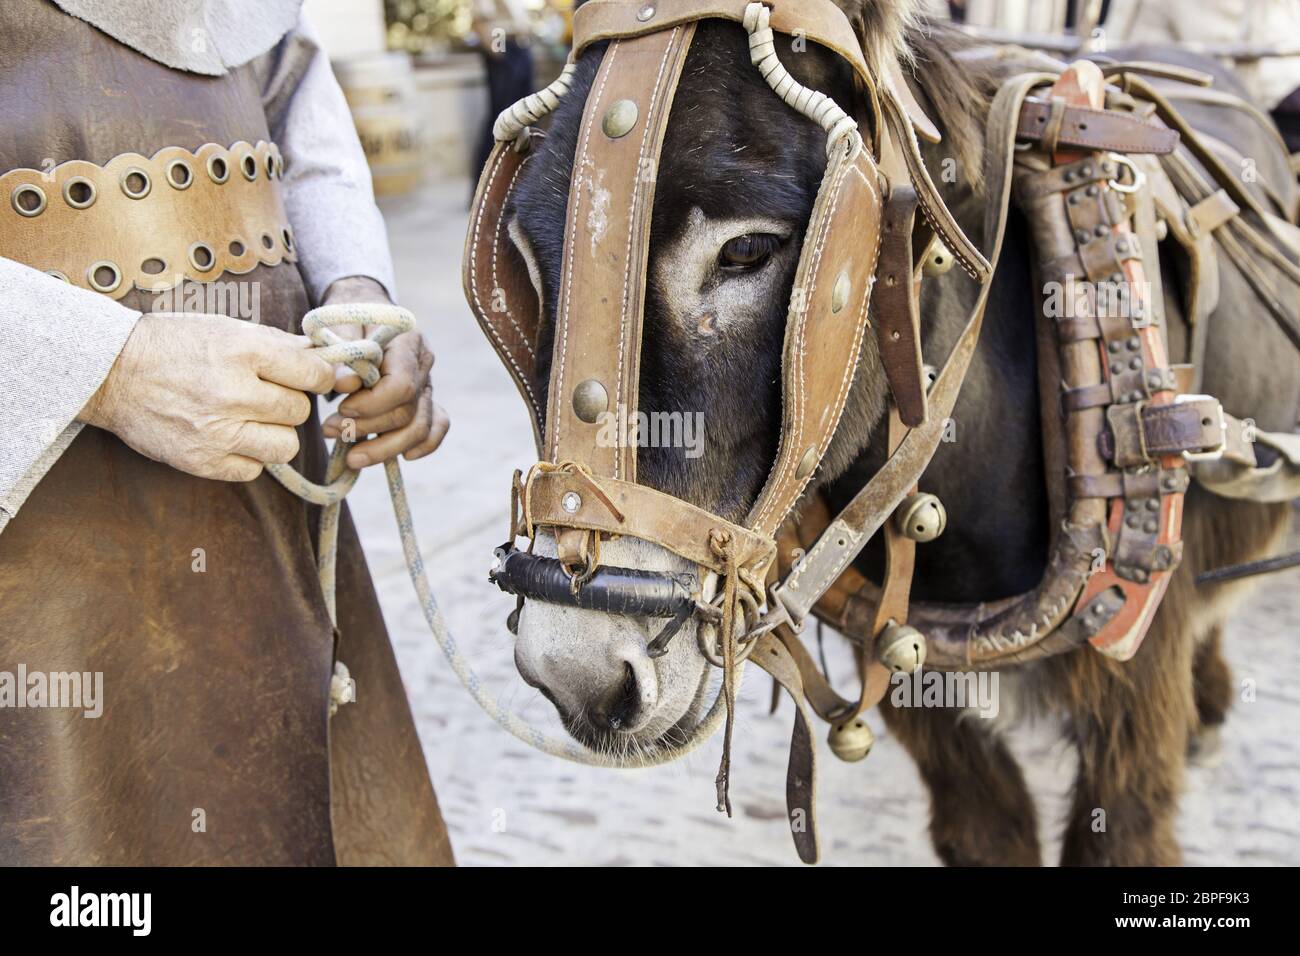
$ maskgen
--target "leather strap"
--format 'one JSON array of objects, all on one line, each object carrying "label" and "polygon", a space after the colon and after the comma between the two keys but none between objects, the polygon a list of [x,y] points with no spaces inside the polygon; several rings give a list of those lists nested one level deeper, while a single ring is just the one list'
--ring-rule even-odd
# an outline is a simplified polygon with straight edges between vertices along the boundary
[{"label": "leather strap", "polygon": [[1043,143],[1044,148],[1053,151],[1059,146],[1071,146],[1096,151],[1111,151],[1129,154],[1169,154],[1179,143],[1179,133],[1164,126],[1146,122],[1134,115],[1113,110],[1095,109],[1069,105],[1059,98],[1048,100],[1030,98],[1022,105],[1018,133],[1018,139]]},{"label": "leather strap", "polygon": [[[909,430],[887,462],[855,496],[783,582],[773,590],[774,598],[796,627],[800,626],[816,601],[848,567],[869,539],[887,520],[928,465],[942,437],[945,419],[950,415],[977,344],[991,285],[985,280],[965,326],[929,392],[930,415],[925,423]],[[1001,249],[1010,202],[1016,126],[1020,104],[1031,89],[1055,79],[1051,74],[1025,74],[1005,84],[996,95],[990,114],[989,151],[987,162],[988,203],[985,219],[985,237],[990,251],[989,260],[976,253],[985,264],[984,275],[990,275]]]},{"label": "leather strap", "polygon": [[598,440],[611,413],[632,419],[637,409],[647,260],[656,177],[645,172],[657,166],[677,83],[695,31],[694,22],[634,38],[615,40],[608,46],[584,109],[570,189],[548,403],[544,455],[554,462],[579,461],[596,474],[635,482],[637,448],[616,428],[613,442]]},{"label": "leather strap", "polygon": [[796,708],[787,771],[786,793],[788,822],[798,855],[804,863],[812,864],[818,862],[820,854],[815,815],[816,787],[816,753],[801,672],[797,663],[784,644],[770,633],[758,638],[750,659],[770,675],[790,696]]},{"label": "leather strap", "polygon": [[874,316],[878,346],[885,371],[899,416],[905,425],[914,426],[921,424],[928,414],[921,347],[919,298],[913,276],[912,232],[919,198],[908,182],[895,182],[885,206],[881,235],[881,250],[875,290]]}]

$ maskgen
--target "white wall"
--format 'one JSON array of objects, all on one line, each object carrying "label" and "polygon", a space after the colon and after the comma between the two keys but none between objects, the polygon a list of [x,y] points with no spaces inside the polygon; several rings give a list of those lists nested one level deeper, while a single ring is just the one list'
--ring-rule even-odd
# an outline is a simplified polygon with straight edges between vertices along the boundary
[{"label": "white wall", "polygon": [[380,52],[385,49],[385,26],[382,0],[305,0],[304,9],[322,39],[324,47],[331,59],[337,59]]}]

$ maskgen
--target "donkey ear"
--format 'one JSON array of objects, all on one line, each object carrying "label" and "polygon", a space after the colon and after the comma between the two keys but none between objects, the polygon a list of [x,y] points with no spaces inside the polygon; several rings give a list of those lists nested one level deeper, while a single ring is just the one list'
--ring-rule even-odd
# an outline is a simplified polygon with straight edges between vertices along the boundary
[{"label": "donkey ear", "polygon": [[868,65],[875,75],[881,75],[888,64],[910,59],[907,38],[907,29],[918,21],[930,5],[930,0],[834,0],[849,19],[858,37]]}]

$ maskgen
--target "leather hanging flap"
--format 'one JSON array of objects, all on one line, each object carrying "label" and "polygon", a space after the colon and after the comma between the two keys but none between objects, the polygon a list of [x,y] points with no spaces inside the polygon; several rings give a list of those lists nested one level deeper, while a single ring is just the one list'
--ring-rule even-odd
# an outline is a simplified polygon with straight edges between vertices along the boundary
[{"label": "leather hanging flap", "polygon": [[[465,297],[480,325],[510,373],[529,410],[540,455],[544,417],[537,389],[537,345],[540,322],[540,303],[523,257],[509,237],[504,212],[532,151],[518,149],[513,142],[497,142],[482,173],[471,208],[462,266]],[[543,135],[535,131],[530,134],[534,139]]]},{"label": "leather hanging flap", "polygon": [[636,450],[634,437],[606,427],[611,414],[632,420],[636,412],[649,238],[659,158],[674,95],[696,26],[692,23],[631,39],[614,40],[607,48],[586,104],[578,139],[569,198],[546,425],[544,456],[556,462],[577,461],[598,475],[635,482]]},{"label": "leather hanging flap", "polygon": [[874,161],[864,148],[852,158],[838,152],[827,169],[805,237],[787,320],[783,362],[783,418],[778,456],[765,486],[749,516],[748,524],[762,535],[773,536],[811,478],[836,429],[856,371],[866,326],[881,239],[882,181]]}]

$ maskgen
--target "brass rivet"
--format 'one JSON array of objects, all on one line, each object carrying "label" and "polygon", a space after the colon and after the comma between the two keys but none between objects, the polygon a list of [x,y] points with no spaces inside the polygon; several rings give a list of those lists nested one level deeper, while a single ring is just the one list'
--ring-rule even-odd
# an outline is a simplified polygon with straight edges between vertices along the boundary
[{"label": "brass rivet", "polygon": [[817,451],[815,446],[810,446],[805,452],[797,467],[795,475],[796,480],[802,480],[810,475],[814,469],[818,460]]},{"label": "brass rivet", "polygon": [[837,278],[832,295],[831,308],[832,314],[839,314],[847,304],[852,290],[852,283],[848,271],[844,269]]},{"label": "brass rivet", "polygon": [[581,497],[577,492],[569,491],[562,496],[561,505],[565,513],[574,514],[582,507],[582,501]]},{"label": "brass rivet", "polygon": [[594,379],[589,379],[580,383],[574,390],[572,401],[574,412],[580,420],[589,424],[595,424],[602,414],[608,410],[608,393],[604,386],[598,381]]},{"label": "brass rivet", "polygon": [[605,114],[602,125],[603,130],[606,136],[612,139],[620,138],[628,134],[636,125],[639,117],[639,110],[635,102],[625,99],[616,102],[609,108]]},{"label": "brass rivet", "polygon": [[655,6],[651,4],[646,4],[637,12],[637,19],[642,22],[648,21],[654,17],[656,12]]}]

